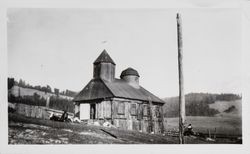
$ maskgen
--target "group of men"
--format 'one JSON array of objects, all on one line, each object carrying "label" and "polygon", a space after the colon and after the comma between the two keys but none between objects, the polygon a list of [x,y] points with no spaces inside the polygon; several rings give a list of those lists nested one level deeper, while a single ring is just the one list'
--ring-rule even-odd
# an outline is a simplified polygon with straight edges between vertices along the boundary
[{"label": "group of men", "polygon": [[81,122],[79,118],[76,117],[72,118],[69,117],[67,111],[64,111],[62,115],[61,116],[61,117],[54,115],[54,113],[51,113],[50,118],[50,120],[62,122],[75,122],[80,123]]}]

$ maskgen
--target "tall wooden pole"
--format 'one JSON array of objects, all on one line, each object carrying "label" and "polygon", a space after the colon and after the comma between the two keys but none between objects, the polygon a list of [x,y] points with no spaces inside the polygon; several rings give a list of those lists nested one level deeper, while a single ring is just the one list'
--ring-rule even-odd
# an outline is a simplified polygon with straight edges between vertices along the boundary
[{"label": "tall wooden pole", "polygon": [[179,140],[180,144],[184,144],[184,131],[185,113],[185,103],[184,86],[183,67],[182,58],[183,60],[183,51],[182,36],[182,32],[181,17],[179,13],[177,13],[177,26],[178,44],[178,61],[179,79]]}]

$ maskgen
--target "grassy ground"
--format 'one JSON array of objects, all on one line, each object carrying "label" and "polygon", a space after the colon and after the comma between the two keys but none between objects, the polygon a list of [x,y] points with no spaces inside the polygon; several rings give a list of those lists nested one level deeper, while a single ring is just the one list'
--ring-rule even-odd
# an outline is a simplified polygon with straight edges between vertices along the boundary
[{"label": "grassy ground", "polygon": [[[134,131],[128,131],[103,127],[99,126],[95,126],[80,124],[67,123],[57,122],[26,117],[14,114],[9,114],[9,144],[178,144],[178,137],[163,135],[150,134],[142,133]],[[222,143],[220,142],[211,142],[201,138],[189,137],[185,137],[185,142],[188,144],[205,144]],[[234,143],[232,142],[224,141],[224,143]]]},{"label": "grassy ground", "polygon": [[[209,130],[211,134],[222,134],[232,136],[242,136],[242,124],[241,117],[236,116],[226,117],[221,116],[215,117],[207,117],[193,116],[189,116],[187,117],[186,118],[186,122],[187,124],[191,123],[193,127],[194,131],[198,132],[207,133],[208,133]],[[168,130],[176,130],[178,127],[178,118],[166,118],[165,121],[165,128]]]}]

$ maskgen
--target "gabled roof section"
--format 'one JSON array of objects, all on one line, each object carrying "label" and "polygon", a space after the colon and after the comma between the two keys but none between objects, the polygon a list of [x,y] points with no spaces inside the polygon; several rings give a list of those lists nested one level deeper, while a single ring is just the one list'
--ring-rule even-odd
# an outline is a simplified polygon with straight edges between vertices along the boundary
[{"label": "gabled roof section", "polygon": [[105,63],[111,63],[115,65],[116,65],[105,49],[103,51],[99,56],[94,62],[94,64]]},{"label": "gabled roof section", "polygon": [[136,100],[140,100],[148,102],[150,100],[153,102],[160,103],[164,104],[165,102],[145,89],[144,88],[140,86],[140,88],[139,89],[135,88],[130,85],[125,81],[121,79],[115,79],[114,81],[110,82],[104,81],[105,84],[113,94],[116,97],[132,99]]},{"label": "gabled roof section", "polygon": [[140,86],[140,88],[139,89],[135,88],[130,85],[125,81],[121,79],[116,79],[111,82],[105,81],[101,79],[92,79],[84,88],[81,92],[77,94],[73,101],[78,102],[86,102],[94,100],[109,98],[111,98],[115,97],[128,99],[146,101],[144,102],[148,102],[151,100],[152,102],[164,104],[164,101],[159,98]]},{"label": "gabled roof section", "polygon": [[73,101],[79,102],[80,101],[86,101],[91,100],[102,99],[110,97],[114,97],[114,96],[110,90],[109,90],[101,79],[92,79],[83,89],[81,92],[76,95]]}]

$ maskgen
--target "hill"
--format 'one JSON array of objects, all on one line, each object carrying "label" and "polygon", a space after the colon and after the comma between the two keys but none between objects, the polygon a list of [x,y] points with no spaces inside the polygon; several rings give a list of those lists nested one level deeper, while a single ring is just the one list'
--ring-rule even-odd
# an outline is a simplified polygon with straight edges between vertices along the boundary
[{"label": "hill", "polygon": [[210,108],[213,108],[219,111],[220,113],[215,116],[233,117],[231,116],[241,117],[242,115],[241,116],[242,110],[242,100],[240,99],[236,100],[228,101],[217,101],[214,103],[209,105]]},{"label": "hill", "polygon": [[[45,94],[42,93],[53,95],[60,95],[60,96],[65,98],[70,97],[75,97],[77,93],[77,92],[72,91],[67,89],[63,91],[59,92],[61,91],[57,88],[54,88],[54,92],[52,89],[49,85],[43,86],[39,85],[35,85],[35,86],[25,82],[24,80],[20,79],[18,83],[14,78],[8,78],[8,90],[15,88],[15,87],[20,88],[25,88],[21,91],[23,91],[24,95],[33,95],[34,91],[35,92],[41,96]],[[18,91],[16,91],[16,95],[23,95]],[[15,94],[14,92],[13,94]]]},{"label": "hill", "polygon": [[[39,95],[39,96],[44,98],[45,99],[52,96],[56,96],[56,94],[50,92],[46,92],[39,90],[30,88],[26,88],[15,85],[10,89],[9,93],[10,92],[13,96],[17,97],[19,96],[23,97],[21,96],[33,96],[35,93]],[[73,98],[73,97],[62,95],[59,94],[59,97],[63,99],[67,99],[72,100]]]},{"label": "hill", "polygon": [[63,95],[59,94],[57,95],[53,93],[49,92],[46,92],[39,90],[31,88],[26,88],[15,85],[8,90],[8,102],[13,103],[18,103],[36,106],[44,106],[48,105],[48,107],[52,109],[65,111],[69,112],[74,113],[74,105],[72,101],[73,97]]},{"label": "hill", "polygon": [[[221,115],[232,114],[236,114],[240,115],[241,113],[241,96],[234,94],[220,94],[200,93],[190,93],[186,95],[185,94],[186,106],[186,115],[189,116],[214,116],[219,114]],[[168,98],[162,99],[166,102],[164,106],[163,105],[164,115],[166,117],[177,117],[179,114],[179,98],[177,97],[170,97],[172,98]],[[232,111],[228,112],[223,112],[230,108],[233,108],[234,105],[234,109],[233,113]]]}]

